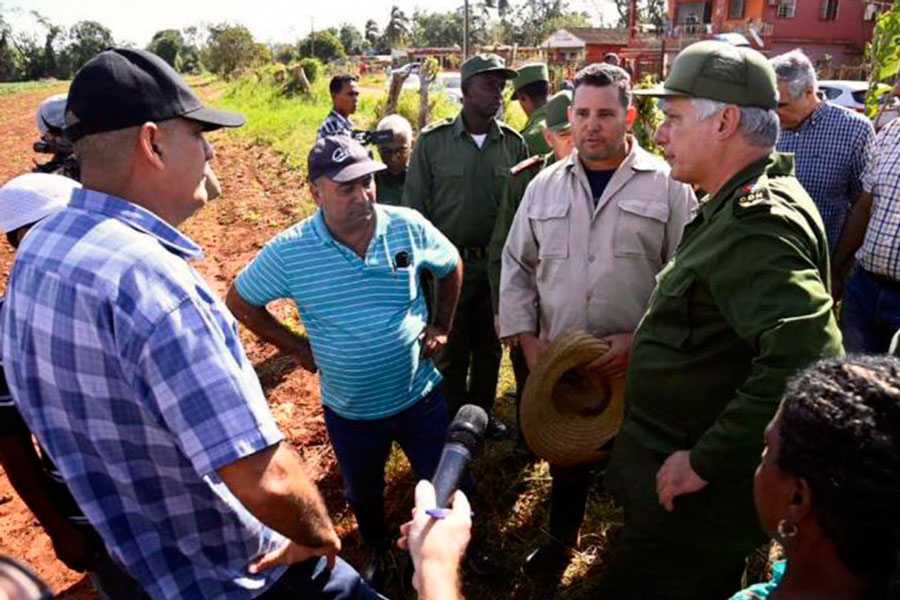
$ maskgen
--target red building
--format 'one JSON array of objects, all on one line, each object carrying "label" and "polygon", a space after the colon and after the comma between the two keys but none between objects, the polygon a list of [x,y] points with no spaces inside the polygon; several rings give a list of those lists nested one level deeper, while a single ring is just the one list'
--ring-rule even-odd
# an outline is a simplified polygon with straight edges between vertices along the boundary
[{"label": "red building", "polygon": [[607,53],[621,54],[623,50],[628,44],[628,33],[626,29],[612,29],[568,27],[556,31],[542,43],[541,47],[545,49],[548,63],[555,64],[576,63],[580,65],[600,62]]},{"label": "red building", "polygon": [[875,20],[879,12],[890,7],[891,1],[863,0],[668,0],[668,17],[667,38],[675,41],[672,50],[677,50],[696,40],[709,38],[716,34],[732,32],[744,34],[752,46],[770,56],[800,47],[815,63],[829,54],[835,66],[861,64],[866,43],[871,39]]}]

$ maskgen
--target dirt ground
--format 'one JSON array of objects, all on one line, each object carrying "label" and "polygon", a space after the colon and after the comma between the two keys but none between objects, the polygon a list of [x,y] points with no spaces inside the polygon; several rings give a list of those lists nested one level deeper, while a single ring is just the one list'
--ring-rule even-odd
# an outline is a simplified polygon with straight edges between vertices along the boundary
[{"label": "dirt ground", "polygon": [[[276,156],[262,148],[249,146],[226,133],[216,132],[210,136],[217,154],[213,165],[223,185],[223,196],[191,219],[183,229],[206,250],[206,258],[194,264],[213,289],[223,296],[237,273],[269,238],[301,216],[296,208],[298,195],[306,193],[299,174],[284,169]],[[326,492],[326,499],[341,533],[351,537],[349,546],[352,554],[352,529],[339,494],[340,485],[333,455],[328,445],[318,394],[317,377],[295,367],[292,360],[279,354],[270,346],[263,345],[251,334],[243,331],[244,345],[262,380],[273,412],[287,437],[299,448],[311,475]],[[0,555],[10,555],[29,564],[65,600],[84,600],[97,598],[83,574],[68,570],[56,559],[48,537],[19,498],[0,468]],[[0,183],[31,169],[35,158],[45,160],[33,153],[31,147],[37,137],[34,116],[36,107],[43,98],[66,89],[60,87],[0,96]],[[5,287],[12,255],[4,242],[0,248],[0,288]],[[281,317],[290,318],[294,308],[285,304],[277,307]]]}]

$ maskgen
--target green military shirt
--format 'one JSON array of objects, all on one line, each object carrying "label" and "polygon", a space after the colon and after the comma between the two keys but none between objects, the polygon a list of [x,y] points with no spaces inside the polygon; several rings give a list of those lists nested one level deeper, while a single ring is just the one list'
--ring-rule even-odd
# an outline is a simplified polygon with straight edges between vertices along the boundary
[{"label": "green military shirt", "polygon": [[[457,117],[429,125],[421,133],[416,143],[411,159],[404,188],[402,204],[418,210],[425,216],[460,249],[466,263],[465,282],[487,280],[487,249],[490,242],[502,195],[507,185],[510,168],[529,155],[522,136],[500,120],[493,121],[480,149],[465,128],[461,112]],[[467,293],[464,284],[463,297]]]},{"label": "green military shirt", "polygon": [[521,132],[524,138],[531,155],[543,155],[550,151],[551,149],[544,139],[542,133],[546,127],[545,114],[546,104],[535,110],[529,118]]},{"label": "green military shirt", "polygon": [[490,282],[494,314],[498,314],[499,304],[499,293],[502,256],[502,251],[519,205],[529,184],[534,178],[542,170],[556,161],[555,155],[552,151],[542,155],[531,156],[510,169],[510,178],[502,196],[489,247],[488,277]]},{"label": "green military shirt", "polygon": [[675,256],[657,276],[657,286],[634,339],[627,380],[628,417],[622,430],[644,447],[665,454],[689,448],[692,468],[708,483],[751,478],[763,445],[763,430],[776,411],[787,379],[819,358],[843,355],[841,338],[832,310],[828,248],[823,223],[813,202],[793,174],[793,156],[774,153],[734,176],[714,197],[703,198],[696,218],[687,226]]},{"label": "green military shirt", "polygon": [[400,206],[402,202],[402,197],[406,174],[405,172],[397,175],[389,173],[386,169],[375,173],[376,193],[376,201],[381,204]]}]

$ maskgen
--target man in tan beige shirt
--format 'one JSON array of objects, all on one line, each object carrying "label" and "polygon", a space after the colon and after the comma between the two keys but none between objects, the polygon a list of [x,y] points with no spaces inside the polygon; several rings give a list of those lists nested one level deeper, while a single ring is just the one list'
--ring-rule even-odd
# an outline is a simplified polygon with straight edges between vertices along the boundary
[{"label": "man in tan beige shirt", "polygon": [[[611,343],[611,351],[585,368],[592,377],[624,377],[633,335],[654,287],[656,274],[673,254],[697,203],[691,188],[670,178],[668,164],[641,148],[627,132],[636,114],[631,106],[630,78],[623,69],[607,64],[593,64],[579,72],[574,80],[575,92],[570,114],[576,150],[567,158],[544,170],[529,184],[503,249],[499,310],[501,337],[520,345],[531,370],[550,342],[564,332],[581,329]],[[525,559],[525,572],[537,576],[560,575],[569,561],[584,514],[591,472],[602,465],[588,465],[566,468],[550,465],[553,482],[551,495],[550,540]]]}]

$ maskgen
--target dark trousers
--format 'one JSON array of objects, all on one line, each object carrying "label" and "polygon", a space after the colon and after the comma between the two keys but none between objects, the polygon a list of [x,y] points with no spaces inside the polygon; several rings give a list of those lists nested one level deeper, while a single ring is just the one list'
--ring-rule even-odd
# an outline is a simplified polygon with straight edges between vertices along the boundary
[{"label": "dark trousers", "polygon": [[651,448],[636,439],[625,430],[617,436],[606,480],[608,486],[624,510],[624,527],[597,596],[627,600],[722,600],[740,591],[746,556],[767,539],[758,524],[753,503],[752,472],[731,481],[711,483],[701,491],[676,497],[672,513],[660,507],[656,490],[656,473],[668,454]]},{"label": "dark trousers", "polygon": [[456,411],[464,404],[476,404],[491,414],[495,400],[502,349],[494,328],[493,310],[489,286],[486,280],[465,284],[463,298],[457,307],[448,343],[435,362],[444,377],[443,388],[451,415],[455,415]]},{"label": "dark trousers", "polygon": [[550,465],[550,472],[552,480],[551,489],[550,520],[550,534],[553,539],[569,547],[576,547],[578,540],[578,534],[585,515],[587,498],[596,464],[587,464],[568,467]]},{"label": "dark trousers", "polygon": [[857,266],[847,281],[841,309],[841,325],[845,348],[848,353],[858,353],[875,354],[888,352],[891,340],[900,327],[900,282],[894,282],[874,276]]},{"label": "dark trousers", "polygon": [[385,600],[385,598],[370,588],[353,568],[341,559],[337,559],[333,570],[327,569],[327,558],[314,558],[301,563],[297,563],[289,567],[273,586],[256,599],[261,600]]},{"label": "dark trousers", "polygon": [[521,403],[529,372],[526,360],[520,346],[516,345],[510,349],[510,358],[513,370],[516,385],[515,400],[516,415],[517,437],[524,446],[524,440],[519,416]]},{"label": "dark trousers", "polygon": [[324,409],[326,425],[342,476],[344,485],[344,496],[356,516],[361,535],[368,546],[385,546],[390,540],[384,513],[384,470],[393,442],[397,442],[410,462],[417,479],[431,479],[440,457],[449,423],[445,400],[439,391],[435,390],[412,406],[393,416],[374,420],[352,420],[341,417],[328,408]]}]

